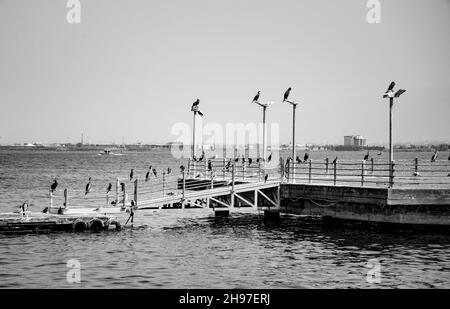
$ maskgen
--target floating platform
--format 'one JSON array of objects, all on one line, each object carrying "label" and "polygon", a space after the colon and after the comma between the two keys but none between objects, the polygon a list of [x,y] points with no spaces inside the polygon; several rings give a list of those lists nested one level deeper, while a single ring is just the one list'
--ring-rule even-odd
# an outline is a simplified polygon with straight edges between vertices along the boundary
[{"label": "floating platform", "polygon": [[25,214],[15,213],[0,213],[0,232],[7,233],[37,233],[59,231],[74,232],[107,230],[112,229],[117,230],[121,230],[121,225],[117,218],[113,216],[94,213],[88,214],[59,214],[39,213],[25,212]]}]

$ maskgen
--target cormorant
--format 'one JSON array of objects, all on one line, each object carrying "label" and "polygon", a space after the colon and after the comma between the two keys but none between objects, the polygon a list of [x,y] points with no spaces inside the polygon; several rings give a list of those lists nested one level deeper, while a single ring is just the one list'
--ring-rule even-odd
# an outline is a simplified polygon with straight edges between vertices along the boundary
[{"label": "cormorant", "polygon": [[299,156],[296,156],[296,162],[298,163],[302,163],[302,162]]},{"label": "cormorant", "polygon": [[283,101],[284,102],[287,100],[290,94],[291,88],[289,87],[284,94]]},{"label": "cormorant", "polygon": [[267,173],[264,178],[264,182],[267,182],[268,178],[269,175]]},{"label": "cormorant", "polygon": [[437,158],[437,151],[436,149],[431,159],[431,162],[435,162]]},{"label": "cormorant", "polygon": [[253,100],[252,103],[254,102],[258,102],[260,95],[260,91],[258,91]]},{"label": "cormorant", "polygon": [[132,169],[131,168],[130,175],[130,182],[133,178],[134,170]]},{"label": "cormorant", "polygon": [[152,170],[155,177],[157,177],[157,172],[155,168],[152,169],[154,170]]},{"label": "cormorant", "polygon": [[208,164],[207,165],[208,171],[212,171],[212,161],[210,160],[208,160]]},{"label": "cormorant", "polygon": [[92,188],[92,184],[91,179],[93,178],[89,177],[89,180],[87,184],[86,183],[85,191],[85,195],[86,195],[90,192]]},{"label": "cormorant", "polygon": [[171,174],[172,170],[169,166],[167,169],[167,174]]},{"label": "cormorant", "polygon": [[108,183],[110,184],[108,185],[106,194],[107,194],[111,191],[112,187],[112,183]]},{"label": "cormorant", "polygon": [[184,165],[181,165],[180,168],[180,172],[183,173],[185,169]]},{"label": "cormorant", "polygon": [[309,158],[309,154],[307,153],[305,153],[304,158],[304,160],[302,161],[306,162]]},{"label": "cormorant", "polygon": [[267,161],[268,162],[270,162],[272,158],[272,153],[271,153],[268,158]]},{"label": "cormorant", "polygon": [[366,155],[364,157],[364,161],[367,161],[369,158],[369,150]]},{"label": "cormorant", "polygon": [[338,157],[336,156],[332,163],[335,164],[337,163]]},{"label": "cormorant", "polygon": [[58,185],[58,183],[56,179],[54,179],[54,181],[51,186],[51,192],[54,192],[56,189]]},{"label": "cormorant", "polygon": [[150,177],[150,173],[151,169],[149,169],[146,174],[145,179],[146,183],[148,181]]},{"label": "cormorant", "polygon": [[251,159],[253,158],[248,158],[248,162],[249,166],[251,165],[253,160]]}]

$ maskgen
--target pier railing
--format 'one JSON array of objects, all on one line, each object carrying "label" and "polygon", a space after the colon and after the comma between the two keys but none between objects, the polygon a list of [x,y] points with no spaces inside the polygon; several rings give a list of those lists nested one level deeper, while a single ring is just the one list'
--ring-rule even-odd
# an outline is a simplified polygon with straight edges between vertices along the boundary
[{"label": "pier railing", "polygon": [[163,172],[152,176],[146,180],[134,178],[130,179],[119,178],[114,181],[115,187],[109,193],[93,190],[87,194],[84,190],[66,190],[54,193],[50,192],[50,208],[83,207],[95,205],[99,207],[109,207],[114,206],[123,208],[134,205],[144,205],[152,200],[169,196],[176,198],[183,198],[188,192],[214,189],[220,187],[228,187],[231,191],[236,185],[253,183],[257,185],[261,183],[269,182],[308,184],[341,185],[359,187],[393,187],[406,188],[410,187],[433,188],[450,188],[450,162],[446,161],[428,162],[413,160],[403,160],[390,164],[375,160],[361,161],[347,161],[311,160],[301,163],[297,162],[280,160],[277,164],[269,166],[268,162],[230,159],[209,159],[211,160],[195,161],[189,160],[187,167],[182,171]]}]

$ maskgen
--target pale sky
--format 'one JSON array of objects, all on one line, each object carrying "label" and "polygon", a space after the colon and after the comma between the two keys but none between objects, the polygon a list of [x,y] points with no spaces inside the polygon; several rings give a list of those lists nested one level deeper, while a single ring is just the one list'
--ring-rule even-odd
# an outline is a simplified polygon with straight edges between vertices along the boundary
[{"label": "pale sky", "polygon": [[368,24],[366,0],[321,1],[185,0],[137,1],[81,0],[81,24],[69,24],[66,19],[66,0],[0,0],[0,143],[25,142],[78,142],[83,131],[88,143],[121,143],[123,137],[127,143],[172,142],[171,127],[178,122],[192,123],[190,107],[195,99],[200,98],[205,123],[260,122],[261,109],[250,103],[257,90],[261,90],[261,101],[276,101],[267,114],[267,122],[280,123],[280,142],[288,142],[291,137],[291,108],[280,100],[287,87],[293,87],[291,97],[301,103],[297,113],[297,143],[343,143],[343,135],[362,134],[371,143],[386,142],[388,137],[388,102],[380,98],[393,79],[398,87],[408,90],[396,103],[394,111],[394,137],[397,142],[433,140],[450,141],[450,0],[381,0],[381,24]]}]

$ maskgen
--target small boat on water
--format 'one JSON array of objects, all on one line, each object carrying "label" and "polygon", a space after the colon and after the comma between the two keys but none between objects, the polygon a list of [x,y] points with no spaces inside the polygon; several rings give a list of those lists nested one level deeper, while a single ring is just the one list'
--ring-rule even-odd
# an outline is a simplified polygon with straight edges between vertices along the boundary
[{"label": "small boat on water", "polygon": [[122,156],[124,155],[122,151],[120,150],[108,148],[106,148],[102,151],[104,152],[100,152],[99,155],[110,156]]}]

